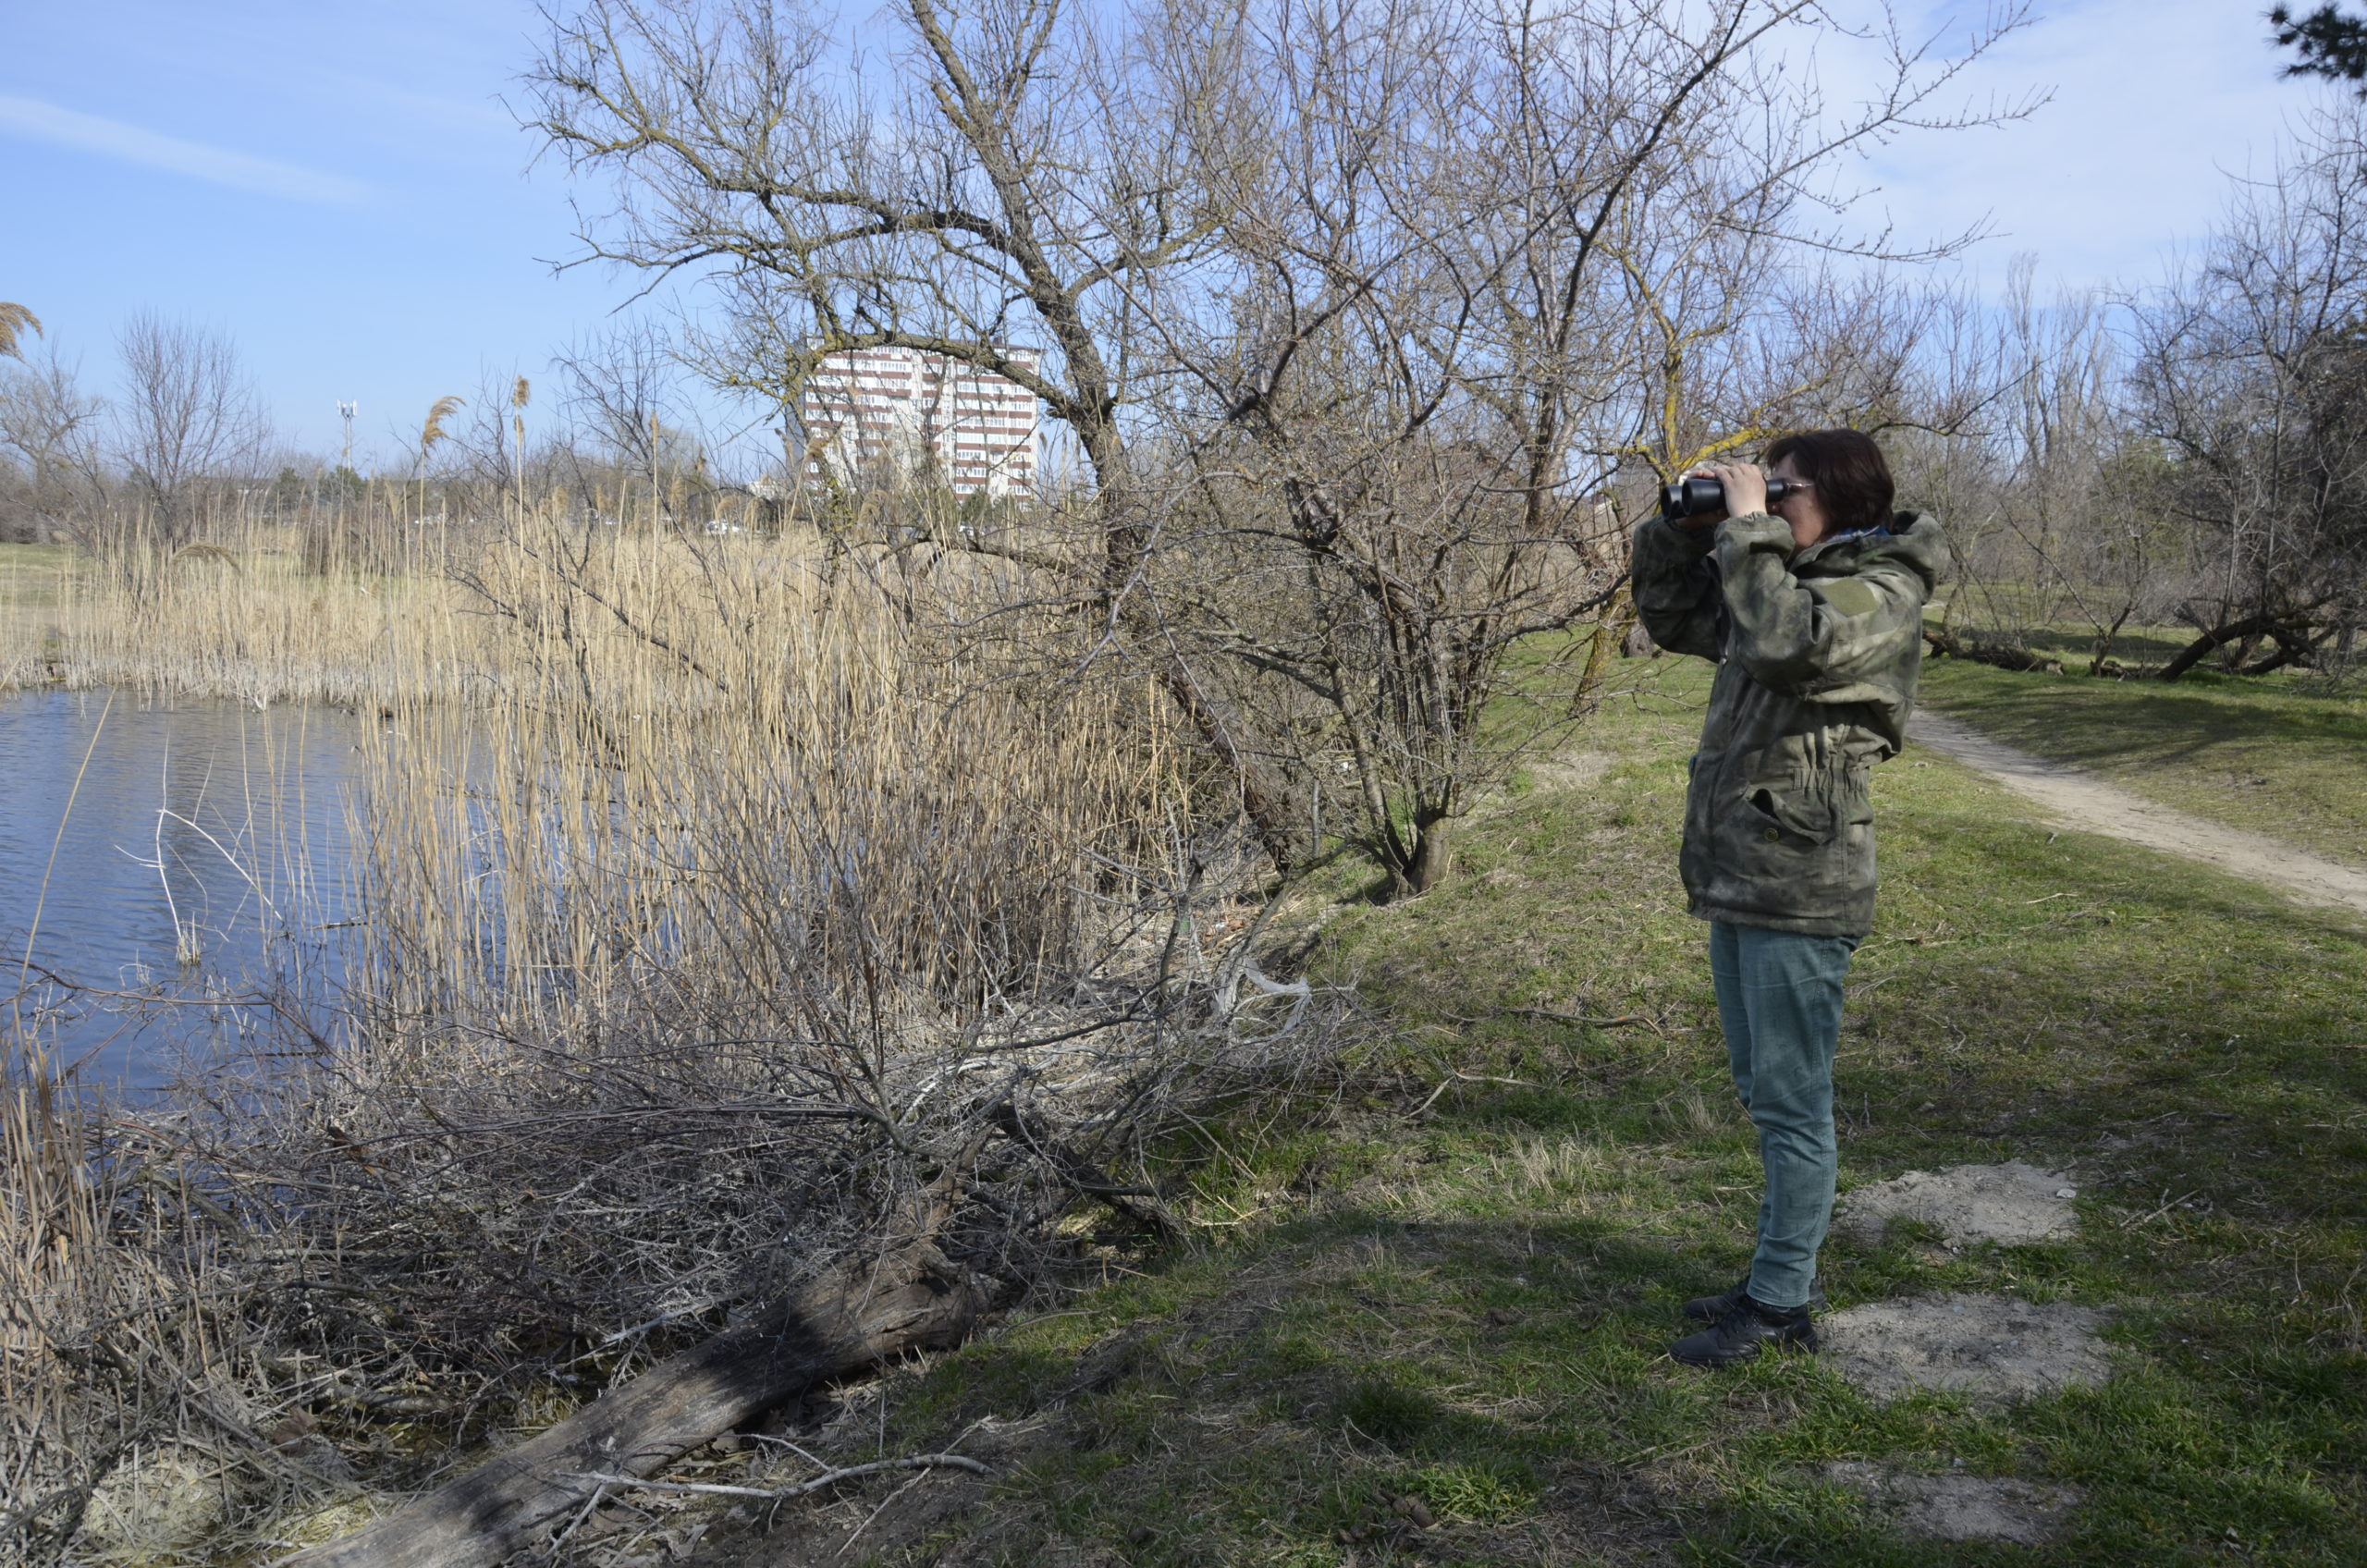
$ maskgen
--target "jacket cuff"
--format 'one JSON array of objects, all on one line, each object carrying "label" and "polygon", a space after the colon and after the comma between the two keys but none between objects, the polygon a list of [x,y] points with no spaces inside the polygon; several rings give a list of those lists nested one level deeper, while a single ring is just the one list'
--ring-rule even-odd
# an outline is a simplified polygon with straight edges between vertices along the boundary
[{"label": "jacket cuff", "polygon": [[1640,564],[1647,561],[1686,566],[1709,554],[1717,546],[1718,528],[1685,529],[1671,522],[1664,514],[1655,514],[1638,526],[1635,537],[1635,553]]},{"label": "jacket cuff", "polygon": [[1727,518],[1714,530],[1723,568],[1731,568],[1753,552],[1773,546],[1786,560],[1798,550],[1788,523],[1763,511]]}]

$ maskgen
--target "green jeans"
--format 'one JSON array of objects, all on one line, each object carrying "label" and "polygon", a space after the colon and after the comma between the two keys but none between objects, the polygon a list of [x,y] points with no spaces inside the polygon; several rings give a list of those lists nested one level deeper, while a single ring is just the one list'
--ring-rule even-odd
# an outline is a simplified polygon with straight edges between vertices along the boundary
[{"label": "green jeans", "polygon": [[1748,1293],[1766,1305],[1787,1309],[1806,1305],[1816,1273],[1816,1256],[1829,1226],[1838,1169],[1831,1078],[1845,997],[1843,985],[1858,937],[1814,937],[1714,921],[1709,940],[1711,970],[1735,1084],[1757,1130],[1765,1183]]}]

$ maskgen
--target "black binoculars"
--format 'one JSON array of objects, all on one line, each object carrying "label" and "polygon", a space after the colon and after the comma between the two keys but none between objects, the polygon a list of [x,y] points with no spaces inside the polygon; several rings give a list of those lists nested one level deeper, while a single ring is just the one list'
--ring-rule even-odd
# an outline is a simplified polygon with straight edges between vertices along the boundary
[{"label": "black binoculars", "polygon": [[[1662,512],[1670,517],[1691,517],[1725,509],[1725,499],[1722,482],[1716,478],[1688,477],[1662,486]],[[1767,500],[1772,505],[1802,487],[1802,482],[1772,476],[1766,482]]]}]

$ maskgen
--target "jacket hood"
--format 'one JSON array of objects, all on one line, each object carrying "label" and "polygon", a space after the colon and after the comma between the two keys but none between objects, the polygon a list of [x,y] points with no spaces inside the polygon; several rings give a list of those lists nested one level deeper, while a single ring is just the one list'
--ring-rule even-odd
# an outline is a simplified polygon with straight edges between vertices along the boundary
[{"label": "jacket hood", "polygon": [[1927,596],[1952,568],[1952,554],[1937,518],[1925,510],[1908,509],[1896,512],[1888,530],[1863,533],[1817,544],[1794,557],[1795,571],[1815,563],[1821,574],[1853,572],[1873,565],[1897,563],[1907,567],[1921,576]]}]

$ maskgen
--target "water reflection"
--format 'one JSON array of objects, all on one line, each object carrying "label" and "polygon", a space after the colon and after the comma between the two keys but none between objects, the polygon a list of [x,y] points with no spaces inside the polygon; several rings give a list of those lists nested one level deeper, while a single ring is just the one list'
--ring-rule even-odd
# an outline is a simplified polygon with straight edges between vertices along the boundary
[{"label": "water reflection", "polygon": [[190,1054],[206,1057],[235,1047],[261,1023],[257,1010],[205,1005],[269,989],[300,1016],[324,1024],[351,902],[346,798],[358,775],[355,720],[339,711],[292,705],[265,712],[226,703],[149,704],[124,693],[35,691],[0,695],[0,960],[8,970],[0,995],[18,993],[1,1021],[39,1040],[88,1081],[152,1085]]}]

